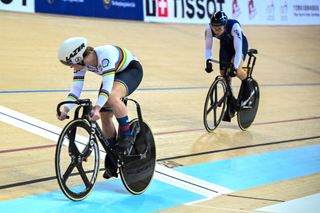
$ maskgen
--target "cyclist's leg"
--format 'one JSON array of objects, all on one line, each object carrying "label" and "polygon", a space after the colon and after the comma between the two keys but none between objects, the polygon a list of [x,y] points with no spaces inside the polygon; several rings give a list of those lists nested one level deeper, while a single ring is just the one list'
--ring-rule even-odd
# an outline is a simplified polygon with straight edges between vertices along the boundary
[{"label": "cyclist's leg", "polygon": [[248,98],[253,90],[253,86],[251,81],[252,80],[248,78],[247,74],[242,68],[244,61],[245,60],[241,60],[241,62],[239,68],[237,72],[237,77],[241,80],[243,85],[244,85],[244,88],[242,100],[244,100]]},{"label": "cyclist's leg", "polygon": [[[108,103],[104,105],[104,106],[100,111],[101,119],[102,129],[104,133],[107,137],[108,141],[110,144],[110,145],[114,145],[116,142],[116,130],[112,120],[113,116],[113,114],[111,106]],[[105,164],[105,170],[103,176],[106,179],[108,179],[112,177],[117,177],[117,168],[113,166],[112,167],[112,163],[108,156],[106,156],[104,166]]]},{"label": "cyclist's leg", "polygon": [[[108,141],[110,144],[110,145],[114,145],[116,142],[116,129],[114,125],[112,120],[113,116],[113,113],[112,108],[108,102],[107,102],[100,111],[101,119],[102,129],[104,133],[107,137]],[[105,170],[103,176],[106,179],[108,179],[112,177],[117,177],[117,168],[113,166],[112,167],[112,163],[108,156],[106,156],[105,161]]]},{"label": "cyclist's leg", "polygon": [[108,101],[113,108],[113,112],[118,121],[119,125],[119,132],[118,136],[119,140],[117,144],[121,147],[122,145],[125,150],[133,141],[129,124],[128,113],[127,109],[125,105],[121,100],[121,98],[129,95],[136,90],[140,83],[142,79],[143,74],[143,70],[141,64],[137,61],[132,61],[125,70],[120,73],[116,74],[112,91]]},{"label": "cyclist's leg", "polygon": [[234,56],[234,50],[233,46],[229,46],[231,45],[225,42],[221,41],[220,44],[219,57],[220,65],[219,63],[220,69],[220,74],[223,76],[225,76],[225,69],[227,68],[226,65],[227,64],[231,62]]},{"label": "cyclist's leg", "polygon": [[116,136],[117,134],[116,129],[113,123],[113,113],[112,108],[107,102],[102,109],[100,111],[101,119],[102,129],[108,140],[111,145],[114,145],[116,142]]},{"label": "cyclist's leg", "polygon": [[[107,102],[101,109],[100,112],[102,128],[103,133],[105,134],[108,140],[111,144],[111,145],[115,144],[116,140],[116,130],[112,120],[113,116],[113,113],[111,105]],[[100,87],[100,89],[102,88],[103,84],[103,82]]]},{"label": "cyclist's leg", "polygon": [[239,67],[237,71],[237,77],[241,80],[243,81],[244,80],[247,78],[247,74],[242,68],[244,62],[243,58],[240,63]]},{"label": "cyclist's leg", "polygon": [[[225,63],[230,63],[234,54],[233,46],[232,48],[231,46],[226,43],[221,41],[220,44],[219,56],[220,66],[220,74],[225,77],[225,71],[226,67]],[[227,100],[227,106],[226,110],[222,119],[224,121],[230,122],[233,115],[230,115],[230,103],[229,105],[230,100],[228,98]],[[229,83],[231,84],[231,77]]]},{"label": "cyclist's leg", "polygon": [[244,102],[248,102],[249,104],[249,98],[250,100],[252,96],[253,98],[254,88],[254,87],[250,78],[248,78],[248,74],[247,73],[243,71],[242,66],[247,54],[248,50],[248,42],[245,36],[243,34],[242,51],[243,56],[237,75],[237,77],[241,80],[244,87],[243,95],[242,96],[242,101]]},{"label": "cyclist's leg", "polygon": [[247,78],[247,74],[242,68],[244,62],[248,51],[248,43],[246,38],[243,34],[242,47],[242,59],[240,63],[240,65],[237,73],[237,77],[241,80],[243,81],[244,80]]},{"label": "cyclist's leg", "polygon": [[220,64],[219,63],[220,72],[221,76],[225,76],[225,70],[224,72],[225,68],[226,70],[225,63],[231,62],[232,56],[233,55],[228,52],[231,52],[227,50],[229,50],[229,48],[225,42],[221,41],[220,44],[219,54],[219,58]]}]

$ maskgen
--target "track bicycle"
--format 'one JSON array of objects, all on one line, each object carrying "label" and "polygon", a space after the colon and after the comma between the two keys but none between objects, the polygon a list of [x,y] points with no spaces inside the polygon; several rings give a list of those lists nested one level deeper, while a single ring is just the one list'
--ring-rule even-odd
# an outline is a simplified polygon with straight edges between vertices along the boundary
[{"label": "track bicycle", "polygon": [[[253,85],[254,91],[251,91],[249,98],[243,101],[244,89],[244,84],[241,84],[237,99],[235,96],[231,86],[231,74],[233,65],[230,63],[226,63],[225,76],[220,75],[216,77],[214,81],[210,87],[207,94],[204,106],[203,116],[204,126],[208,132],[213,132],[218,126],[223,119],[224,116],[228,115],[230,119],[235,116],[235,113],[237,113],[237,119],[238,125],[241,130],[245,130],[250,127],[254,120],[257,113],[258,108],[259,104],[260,94],[259,86],[256,80],[252,77],[252,73],[255,65],[256,59],[256,54],[258,53],[256,49],[249,49],[248,53],[249,57],[247,64],[243,69],[247,74],[249,79]],[[220,63],[216,59],[211,61],[215,63]]]},{"label": "track bicycle", "polygon": [[[120,153],[110,144],[97,122],[89,119],[92,108],[92,102],[88,99],[80,99],[76,101],[66,101],[62,102],[57,105],[57,110],[58,116],[61,112],[60,109],[62,105],[71,103],[78,105],[75,110],[73,120],[68,123],[63,129],[57,142],[55,157],[55,167],[58,183],[62,191],[70,200],[77,201],[85,199],[91,192],[95,184],[99,170],[100,158],[100,153],[105,154],[104,163],[106,168],[111,166],[116,172],[116,177],[120,174],[122,182],[127,190],[133,194],[142,194],[147,188],[151,182],[155,170],[156,156],[156,149],[153,135],[151,129],[148,125],[142,118],[142,114],[140,106],[138,102],[132,99],[124,98],[123,101],[126,106],[128,101],[135,103],[138,117],[130,121],[130,128],[134,137],[134,144],[128,149],[127,153]],[[99,151],[98,140],[103,147]]]}]

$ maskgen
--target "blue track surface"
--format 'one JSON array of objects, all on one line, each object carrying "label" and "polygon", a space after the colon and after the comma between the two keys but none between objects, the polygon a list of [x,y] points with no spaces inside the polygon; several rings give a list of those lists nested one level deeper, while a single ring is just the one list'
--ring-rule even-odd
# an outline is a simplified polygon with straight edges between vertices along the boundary
[{"label": "blue track surface", "polygon": [[178,168],[177,170],[193,176],[228,188],[237,191],[257,186],[303,176],[314,174],[320,172],[320,145],[315,145],[306,147],[277,151],[260,154],[225,160]]},{"label": "blue track surface", "polygon": [[[79,202],[74,202],[70,201],[63,195],[61,191],[57,191],[11,200],[0,202],[0,211],[7,212],[85,212],[97,211],[110,212],[151,212],[176,206],[189,202],[195,201],[206,198],[200,195],[156,180],[154,180],[146,192],[142,195],[132,195],[127,192],[118,178],[113,180],[97,183],[93,191],[86,200]],[[176,170],[193,176],[225,187],[236,191],[298,177],[314,174],[320,172],[320,145],[314,145],[305,147],[277,151],[231,159],[224,160],[177,168]]]}]

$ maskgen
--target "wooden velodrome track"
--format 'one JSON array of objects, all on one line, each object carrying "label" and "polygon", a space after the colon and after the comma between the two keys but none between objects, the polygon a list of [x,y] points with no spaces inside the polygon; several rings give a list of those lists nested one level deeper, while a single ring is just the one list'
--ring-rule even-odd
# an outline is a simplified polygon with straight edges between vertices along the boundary
[{"label": "wooden velodrome track", "polygon": [[[72,71],[60,64],[56,58],[58,45],[66,38],[73,36],[86,36],[91,45],[115,44],[132,50],[141,61],[144,67],[144,77],[139,89],[131,96],[141,103],[144,116],[152,128],[155,135],[157,150],[157,157],[160,163],[166,159],[181,166],[186,166],[286,149],[320,144],[320,69],[320,26],[287,27],[243,26],[250,45],[259,51],[254,77],[259,82],[261,93],[260,107],[255,121],[248,131],[240,131],[234,118],[231,123],[222,123],[214,133],[207,133],[203,127],[202,118],[203,105],[207,90],[217,73],[217,65],[213,74],[207,74],[204,70],[204,25],[146,23],[131,21],[96,19],[35,14],[0,12],[1,49],[0,54],[1,73],[0,82],[0,105],[59,127],[63,127],[66,122],[59,122],[55,116],[55,105],[65,98],[71,85]],[[54,157],[55,147],[52,141],[16,127],[5,122],[0,122],[0,201],[8,200],[60,189],[56,180],[48,177],[54,177]],[[317,173],[242,190],[192,205],[182,205],[162,212],[234,212],[249,211],[266,206],[318,193],[320,192],[320,174]],[[85,90],[97,90],[100,84],[100,78],[90,74],[86,76]],[[84,92],[83,95],[95,100],[97,92]],[[234,79],[235,88],[240,83]],[[217,55],[217,47],[213,55]]]}]

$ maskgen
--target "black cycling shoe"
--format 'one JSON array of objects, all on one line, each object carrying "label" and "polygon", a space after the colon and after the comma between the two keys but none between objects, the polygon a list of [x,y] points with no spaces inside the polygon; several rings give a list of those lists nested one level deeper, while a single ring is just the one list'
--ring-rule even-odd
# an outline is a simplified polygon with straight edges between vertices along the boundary
[{"label": "black cycling shoe", "polygon": [[118,152],[125,155],[129,154],[130,149],[132,146],[134,142],[134,140],[133,136],[130,136],[124,135],[119,138],[118,139],[115,145],[114,144],[114,149]]},{"label": "black cycling shoe", "polygon": [[108,179],[112,177],[118,177],[118,175],[116,171],[112,171],[112,169],[106,168],[105,167],[105,171],[103,175],[103,178]]},{"label": "black cycling shoe", "polygon": [[110,161],[109,157],[106,156],[105,163],[105,171],[103,175],[104,178],[107,179],[111,178],[112,177],[118,177],[117,170],[117,169],[112,166],[112,162]]},{"label": "black cycling shoe", "polygon": [[231,122],[231,117],[230,117],[228,112],[225,112],[224,116],[223,116],[222,120],[227,122]]},{"label": "black cycling shoe", "polygon": [[233,118],[235,115],[236,111],[232,108],[229,110],[229,114],[230,118]]},{"label": "black cycling shoe", "polygon": [[228,100],[227,104],[227,108],[222,119],[222,120],[227,122],[231,122],[231,118],[233,118],[235,114],[235,109],[234,111],[233,107],[229,106],[230,105],[230,101]]}]

